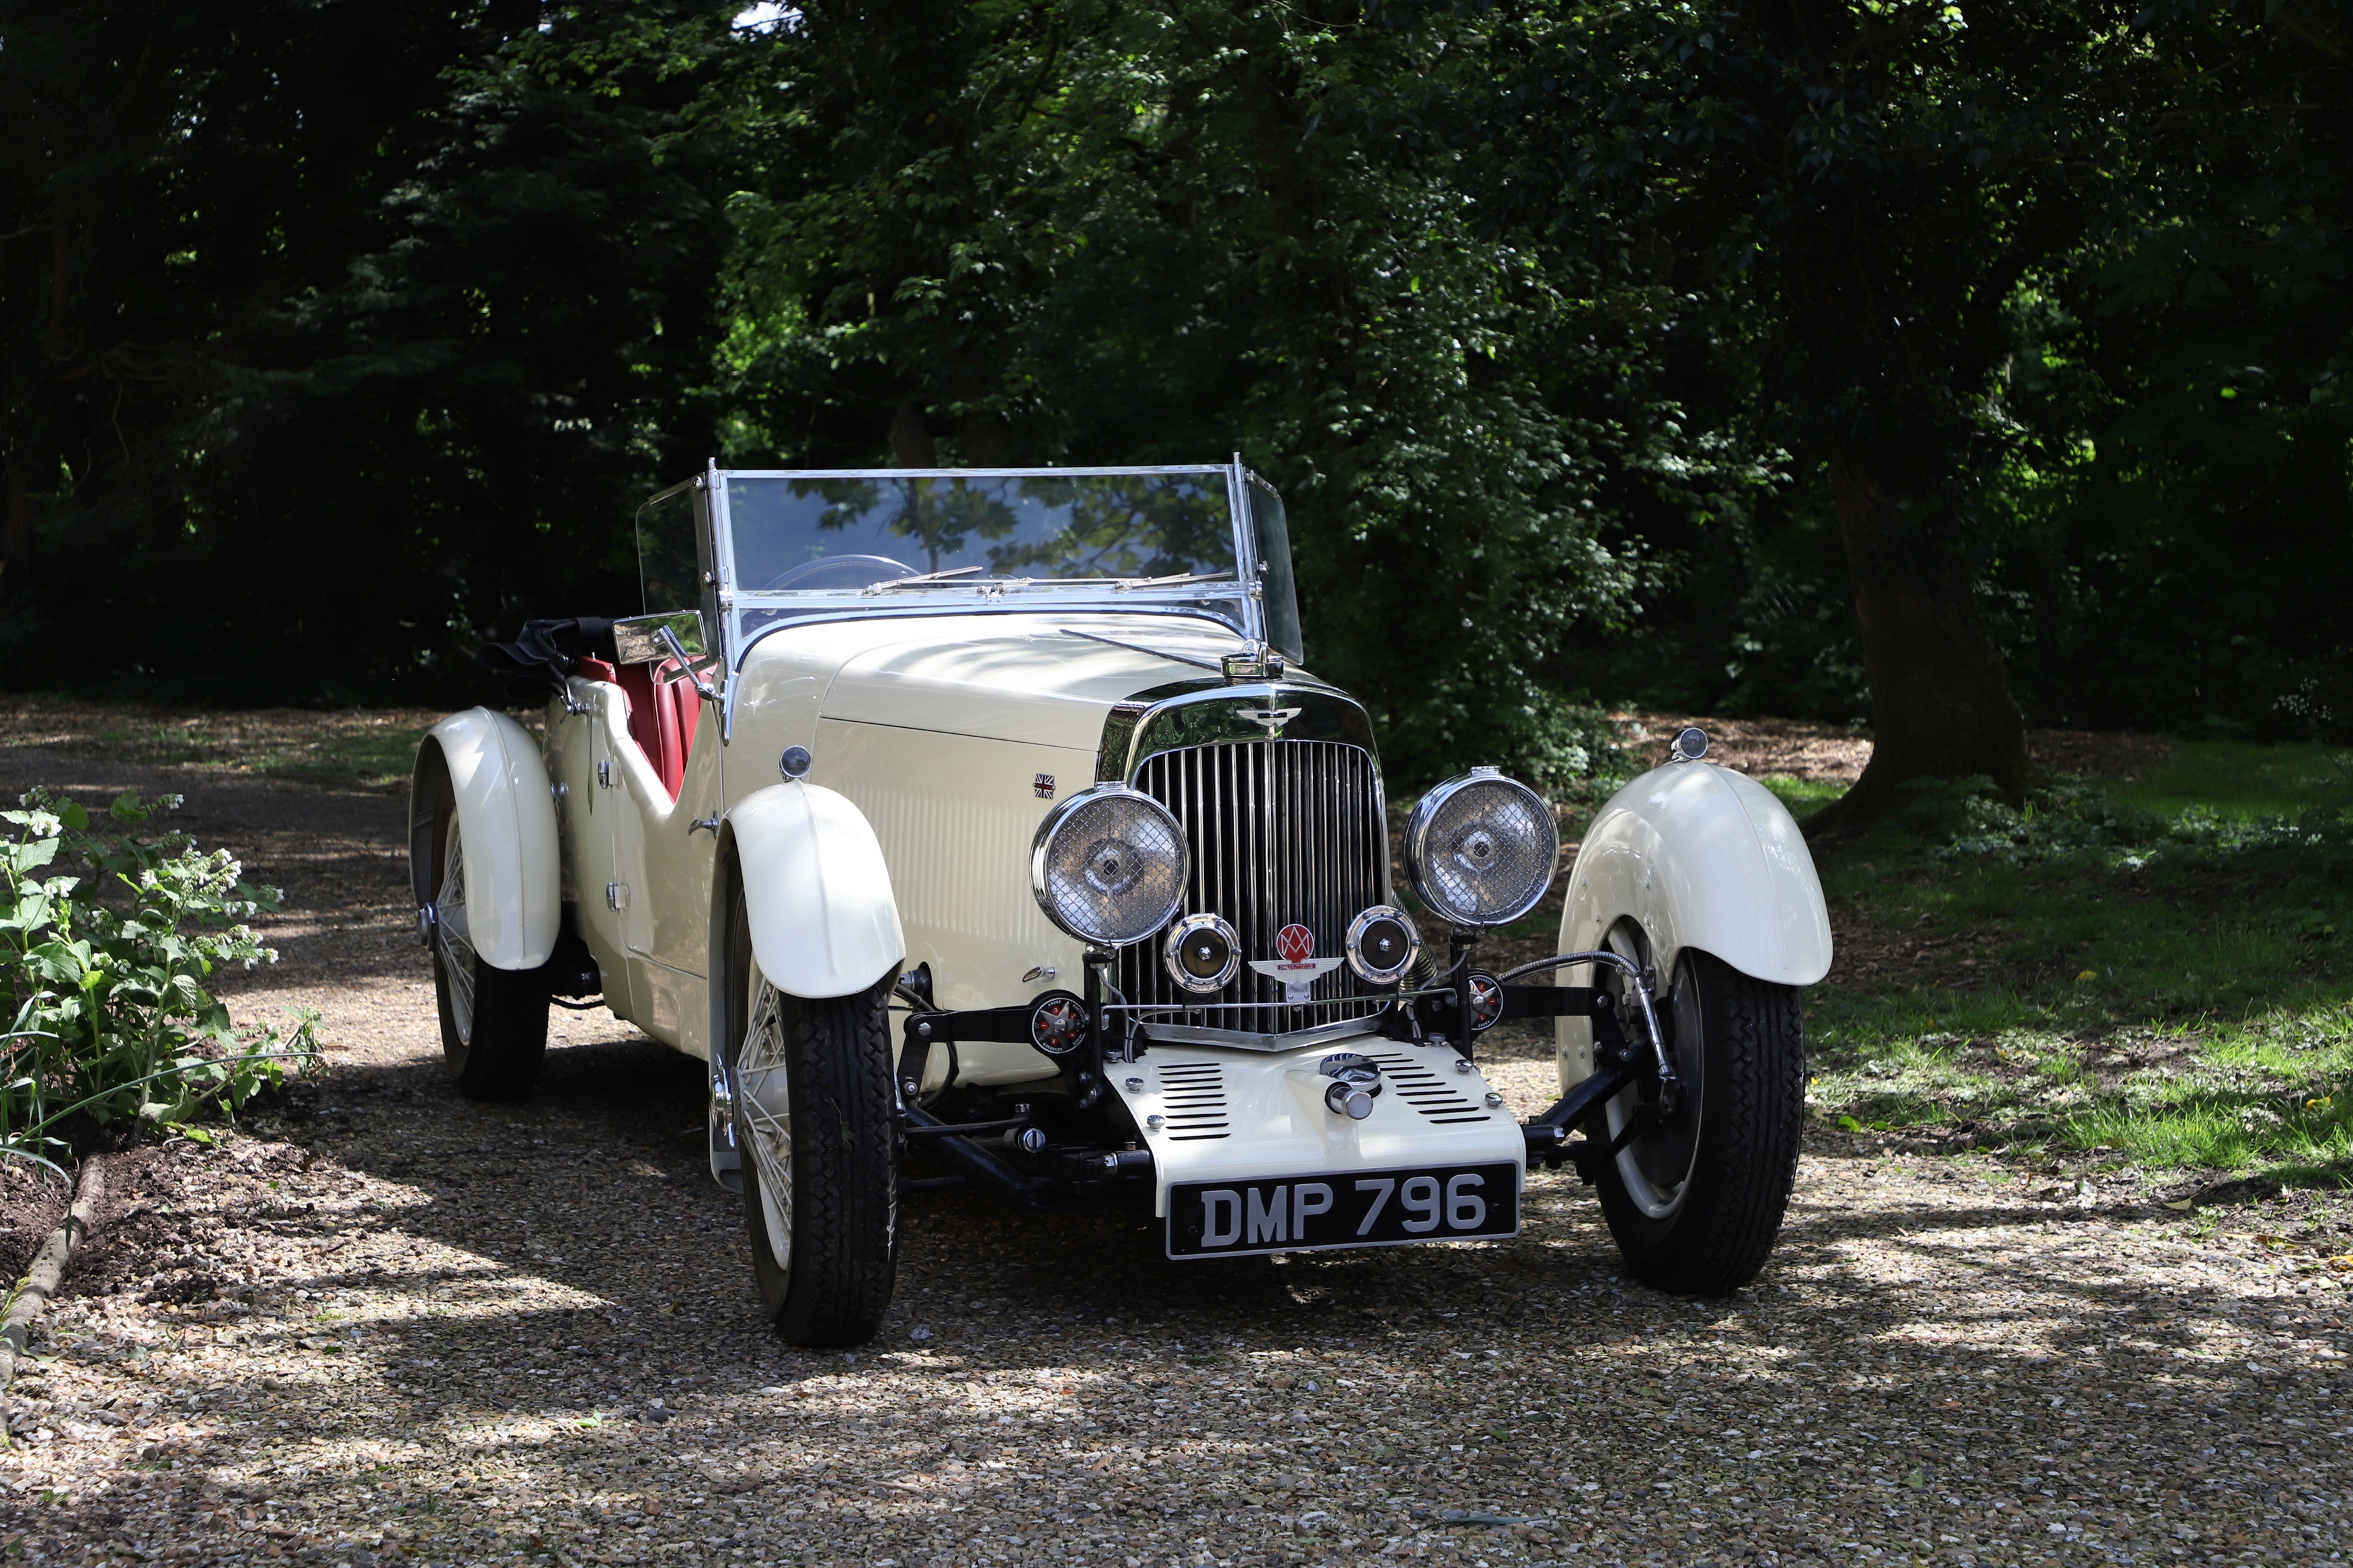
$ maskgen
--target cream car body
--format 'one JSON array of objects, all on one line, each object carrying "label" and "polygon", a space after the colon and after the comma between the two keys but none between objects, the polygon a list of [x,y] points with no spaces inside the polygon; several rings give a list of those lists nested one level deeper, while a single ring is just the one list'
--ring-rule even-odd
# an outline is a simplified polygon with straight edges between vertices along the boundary
[{"label": "cream car body", "polygon": [[[449,994],[480,993],[516,1017],[513,984],[586,996],[710,1068],[712,1173],[747,1196],[765,1294],[785,1325],[793,1184],[745,1180],[748,1128],[774,1129],[764,1160],[794,1160],[779,1093],[781,1007],[891,1038],[891,1144],[923,1142],[975,1182],[1024,1203],[1147,1190],[1176,1258],[1514,1234],[1530,1158],[1556,1163],[1607,1090],[1612,1118],[1670,1116],[1678,1100],[1671,1033],[1651,1021],[1651,980],[1629,955],[1584,956],[1589,986],[1517,986],[1472,966],[1476,931],[1524,915],[1552,879],[1558,833],[1536,795],[1483,769],[1430,793],[1409,825],[1409,859],[1432,930],[1417,934],[1390,880],[1390,824],[1368,716],[1351,698],[1301,668],[1281,505],[1240,463],[1199,468],[824,473],[709,472],[649,501],[638,524],[646,614],[618,622],[538,623],[501,656],[548,689],[541,760],[512,720],[480,709],[443,722],[420,752],[412,818],[422,924],[435,948],[452,1064],[482,1053],[454,1036]],[[1701,763],[1646,774],[1604,809],[1574,868],[1562,935],[1568,949],[1601,948],[1630,921],[1669,972],[1686,947],[1772,988],[1810,984],[1830,961],[1819,883],[1787,814],[1754,784]],[[1516,1122],[1475,1061],[1476,1035],[1507,1017],[1560,1017],[1566,1098],[1536,1123]],[[1092,926],[1165,884],[1168,903],[1125,936]],[[529,1082],[525,1040],[499,1093]],[[481,984],[453,989],[446,975],[463,961]]]}]

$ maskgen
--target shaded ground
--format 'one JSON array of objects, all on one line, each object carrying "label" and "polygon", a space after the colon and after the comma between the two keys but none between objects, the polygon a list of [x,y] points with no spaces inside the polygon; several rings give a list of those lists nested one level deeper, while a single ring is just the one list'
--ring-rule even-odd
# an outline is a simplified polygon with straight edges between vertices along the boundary
[{"label": "shaded ground", "polygon": [[[0,750],[0,791],[31,779],[187,792],[184,824],[288,889],[273,934],[287,961],[239,991],[240,1007],[318,1006],[333,1072],[216,1152],[163,1151],[119,1194],[115,1247],[93,1246],[38,1338],[10,1421],[27,1438],[0,1489],[0,1550],[21,1561],[422,1563],[1260,1564],[1384,1554],[1474,1563],[2329,1563],[2348,1547],[2348,1295],[2315,1238],[2343,1235],[2344,1201],[2308,1194],[2212,1216],[2170,1210],[2130,1183],[2063,1184],[1977,1154],[1920,1161],[1842,1136],[1810,1147],[1784,1245],[1757,1287],[1727,1301],[1678,1301],[1628,1282],[1588,1193],[1559,1173],[1532,1179],[1526,1235],[1511,1242],[1180,1268],[1163,1261],[1147,1219],[1124,1210],[1019,1219],[968,1194],[918,1197],[906,1209],[900,1295],[879,1341],[855,1356],[790,1352],[757,1328],[735,1205],[701,1173],[699,1071],[599,1014],[561,1015],[542,1092],[516,1108],[458,1102],[442,1088],[426,970],[409,931],[397,794],[51,748]],[[1550,1099],[1549,1063],[1523,1051],[1494,1069],[1521,1114]]]},{"label": "shaded ground", "polygon": [[28,1163],[11,1162],[0,1163],[0,1278],[10,1289],[24,1275],[47,1236],[63,1219],[68,1206],[68,1189],[60,1176]]},{"label": "shaded ground", "polygon": [[[1729,720],[1703,716],[1615,714],[1627,727],[1624,743],[1643,766],[1663,763],[1672,738],[1685,725],[1697,725],[1709,735],[1709,758],[1757,777],[1779,776],[1811,782],[1851,783],[1860,775],[1872,750],[1869,737],[1843,727],[1785,720]],[[2174,743],[2164,737],[2055,730],[2028,731],[2028,751],[2035,763],[2054,773],[2133,781],[2160,765],[2174,752]]]}]

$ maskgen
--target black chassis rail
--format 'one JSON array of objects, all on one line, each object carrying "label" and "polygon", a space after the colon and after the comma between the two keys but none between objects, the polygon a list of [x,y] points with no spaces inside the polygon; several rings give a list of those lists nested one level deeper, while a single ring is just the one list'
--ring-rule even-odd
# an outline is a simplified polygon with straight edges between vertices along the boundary
[{"label": "black chassis rail", "polygon": [[[1449,1036],[1467,1058],[1478,1036],[1504,1022],[1584,1016],[1591,1021],[1595,1070],[1543,1112],[1522,1126],[1529,1163],[1553,1168],[1573,1163],[1584,1183],[1592,1185],[1604,1163],[1662,1110],[1672,1109],[1679,1090],[1670,1056],[1672,1017],[1653,1006],[1653,977],[1615,953],[1565,953],[1518,967],[1499,977],[1470,967],[1470,944],[1458,937],[1450,949],[1450,971],[1429,994],[1452,1034]],[[1625,975],[1622,987],[1514,984],[1519,977],[1582,963],[1616,968]],[[1587,1124],[1594,1113],[1630,1086],[1641,1086],[1642,1102],[1614,1139],[1604,1143]],[[1405,1020],[1418,1041],[1423,1037],[1417,1018]],[[1573,1142],[1568,1134],[1582,1128],[1588,1135]],[[1634,1014],[1634,1034],[1629,1035],[1626,1014]]]},{"label": "black chassis rail", "polygon": [[[1500,978],[1470,967],[1468,944],[1458,940],[1451,947],[1449,969],[1434,984],[1396,996],[1366,1024],[1368,1032],[1407,1044],[1450,1044],[1469,1058],[1478,1036],[1504,1022],[1580,1016],[1592,1021],[1595,1071],[1524,1127],[1529,1163],[1553,1168],[1570,1162],[1587,1184],[1659,1107],[1671,1105],[1677,1089],[1668,1054],[1670,1020],[1652,1007],[1649,974],[1636,974],[1615,954],[1563,954],[1521,967]],[[1040,1005],[1067,994],[1047,993],[1021,1005],[966,1010],[939,1009],[933,1001],[928,968],[902,975],[897,992],[909,1005],[895,1080],[903,1137],[923,1142],[959,1172],[959,1176],[915,1186],[970,1185],[988,1189],[1026,1209],[1046,1209],[1083,1191],[1154,1176],[1154,1160],[1138,1137],[1124,1148],[1048,1143],[1030,1113],[975,1122],[945,1123],[917,1104],[932,1049],[965,1042],[1035,1043],[1031,1023]],[[1086,960],[1085,1035],[1071,1049],[1047,1055],[1060,1068],[1073,1107],[1083,1111],[1104,1102],[1104,1065],[1140,1058],[1146,1044],[1125,1026],[1115,1050],[1105,1037],[1103,973],[1114,954],[1090,950]],[[1598,961],[1629,969],[1625,988],[1511,984],[1520,975]],[[1611,1142],[1568,1137],[1622,1089],[1640,1085],[1644,1103]],[[1025,1169],[976,1140],[1008,1133],[1026,1155]],[[1630,1001],[1641,1039],[1630,1037],[1623,1018]]]},{"label": "black chassis rail", "polygon": [[[960,1173],[944,1182],[914,1184],[917,1188],[967,1185],[987,1189],[1025,1209],[1045,1210],[1090,1191],[1153,1178],[1152,1153],[1140,1147],[1141,1132],[1125,1148],[1050,1143],[1026,1106],[1017,1116],[968,1123],[945,1123],[917,1104],[934,1047],[954,1047],[960,1042],[1036,1043],[1031,1024],[1040,1006],[1069,994],[1048,992],[1018,1006],[950,1011],[935,1006],[927,965],[901,978],[896,993],[911,1005],[902,1028],[902,1048],[894,1080],[903,1137],[924,1143]],[[1105,1102],[1104,1065],[1109,1053],[1103,1030],[1103,973],[1115,954],[1092,950],[1085,954],[1086,994],[1082,999],[1087,1021],[1083,1037],[1067,1051],[1045,1053],[1060,1068],[1073,1108],[1085,1111]],[[1011,1132],[1021,1164],[976,1139]],[[1113,1095],[1108,1102],[1124,1111],[1124,1102]]]}]

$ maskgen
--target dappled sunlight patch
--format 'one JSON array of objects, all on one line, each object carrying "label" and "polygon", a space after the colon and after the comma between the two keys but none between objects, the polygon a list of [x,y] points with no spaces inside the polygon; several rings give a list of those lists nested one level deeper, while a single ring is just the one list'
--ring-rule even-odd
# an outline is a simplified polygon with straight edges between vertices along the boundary
[{"label": "dappled sunlight patch", "polygon": [[2353,1077],[2353,818],[2340,818],[2353,788],[2319,753],[2265,763],[2244,747],[2226,750],[2253,768],[2258,783],[2208,805],[2179,793],[2215,760],[2199,748],[2131,786],[2067,784],[2018,813],[1966,788],[1919,792],[1911,828],[1888,827],[1824,866],[1841,958],[1829,981],[1808,996],[1817,1118],[1852,1133],[1901,1134],[2025,1152],[2064,1152],[2147,1168],[2297,1166],[2325,1173],[2347,1164],[2341,1097]]}]

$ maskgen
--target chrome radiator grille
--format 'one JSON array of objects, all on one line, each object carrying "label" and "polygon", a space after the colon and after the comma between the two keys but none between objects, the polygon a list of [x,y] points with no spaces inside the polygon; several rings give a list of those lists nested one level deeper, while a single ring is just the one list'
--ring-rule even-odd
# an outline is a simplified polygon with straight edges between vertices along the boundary
[{"label": "chrome radiator grille", "polygon": [[[1348,926],[1359,911],[1386,899],[1388,837],[1377,774],[1371,754],[1356,745],[1324,741],[1286,740],[1220,743],[1160,753],[1144,762],[1132,783],[1166,805],[1184,826],[1192,861],[1185,913],[1220,913],[1240,933],[1244,967],[1224,992],[1204,994],[1178,988],[1163,966],[1161,936],[1122,952],[1114,981],[1130,1003],[1200,1008],[1236,1003],[1282,1003],[1284,987],[1248,967],[1249,961],[1276,958],[1276,934],[1285,924],[1303,924],[1314,932],[1317,957],[1341,957]],[[1344,964],[1315,980],[1308,1005],[1212,1012],[1188,1022],[1271,1034],[1371,1014],[1380,1002]]]}]

